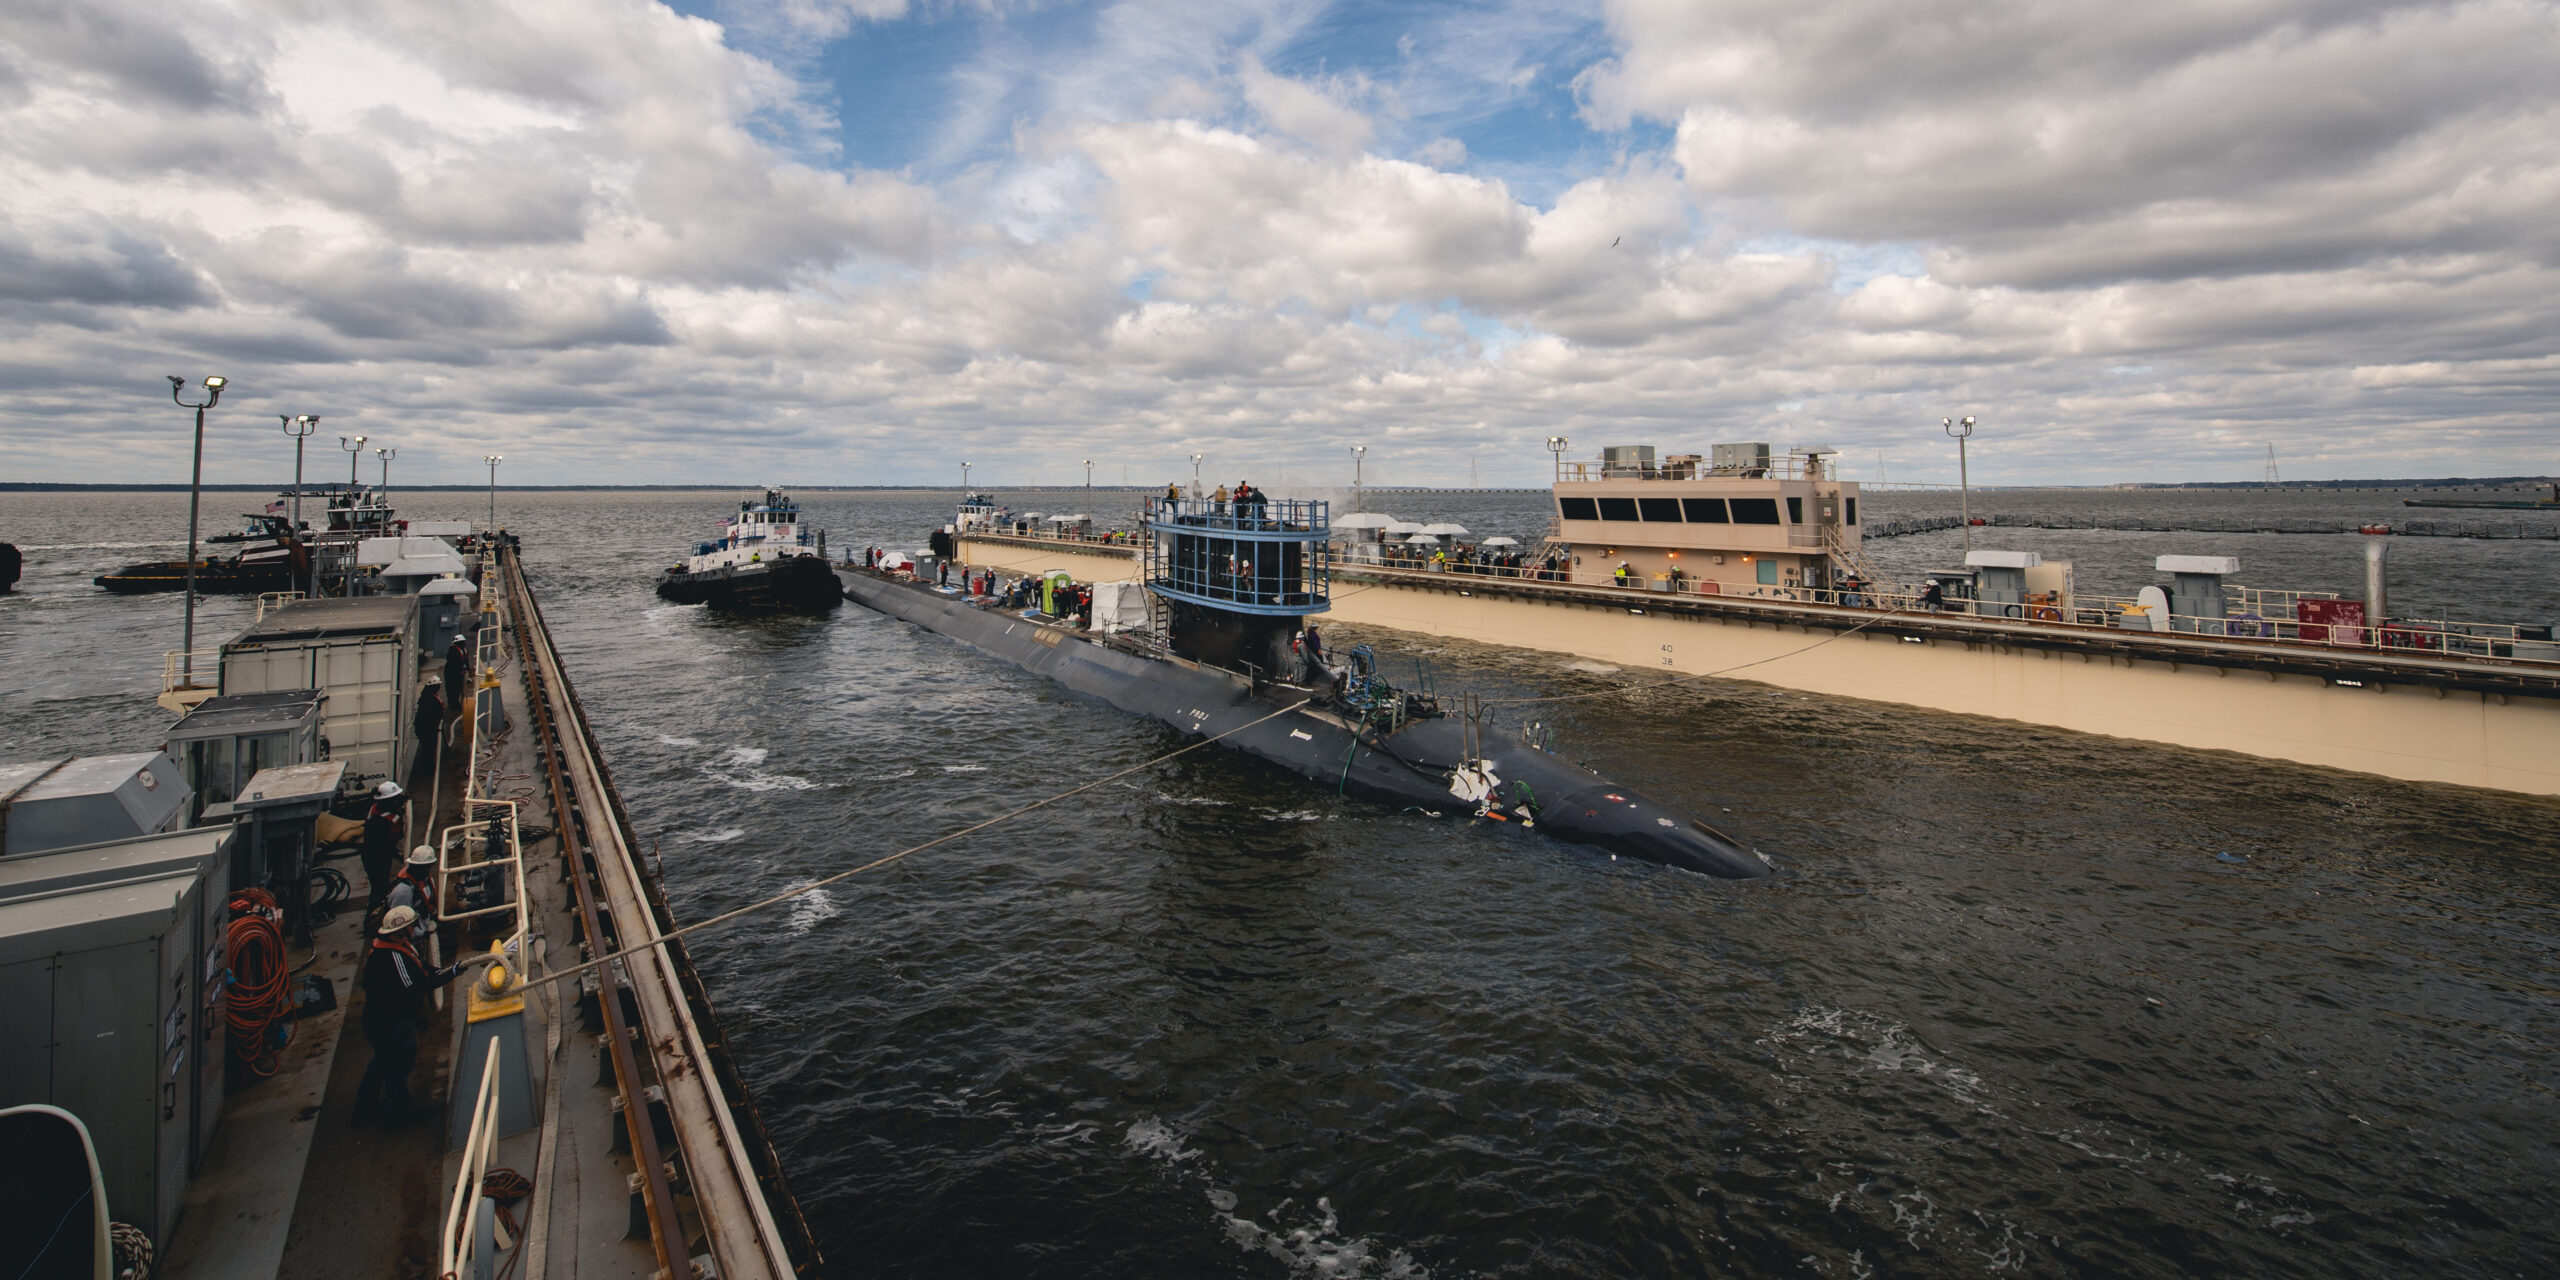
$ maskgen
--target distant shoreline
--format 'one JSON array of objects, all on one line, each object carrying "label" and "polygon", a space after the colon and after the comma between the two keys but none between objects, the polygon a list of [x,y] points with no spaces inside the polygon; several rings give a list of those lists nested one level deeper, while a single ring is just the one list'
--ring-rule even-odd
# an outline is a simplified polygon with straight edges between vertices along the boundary
[{"label": "distant shoreline", "polygon": [[[2077,490],[2086,491],[2270,490],[2277,491],[2497,489],[2541,488],[2555,484],[2555,477],[2505,476],[2315,480],[2311,481],[2157,482],[2065,485],[1979,485],[1977,491]],[[691,484],[561,485],[498,486],[504,492],[742,492],[766,488],[761,484]],[[0,493],[188,492],[189,486],[180,484],[45,482],[0,482]],[[1444,493],[1545,492],[1545,486],[1424,486],[1381,484],[1364,486],[1371,493]],[[987,492],[1157,492],[1154,486],[1064,484],[1060,485],[980,485],[974,487]],[[794,492],[960,492],[949,485],[801,485],[790,486]],[[209,493],[279,493],[292,487],[288,484],[207,483],[201,489]],[[393,493],[488,493],[487,484],[420,485],[397,486]],[[1890,488],[1892,481],[1861,481]]]}]

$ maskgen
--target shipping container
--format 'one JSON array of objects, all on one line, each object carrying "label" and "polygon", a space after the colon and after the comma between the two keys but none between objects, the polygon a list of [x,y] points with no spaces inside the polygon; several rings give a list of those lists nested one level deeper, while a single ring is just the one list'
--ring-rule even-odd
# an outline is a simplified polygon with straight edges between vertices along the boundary
[{"label": "shipping container", "polygon": [[413,749],[409,721],[418,678],[417,635],[419,601],[412,595],[300,600],[273,611],[222,648],[221,695],[313,688],[326,695],[321,728],[331,759],[347,762],[349,781],[405,780]]}]

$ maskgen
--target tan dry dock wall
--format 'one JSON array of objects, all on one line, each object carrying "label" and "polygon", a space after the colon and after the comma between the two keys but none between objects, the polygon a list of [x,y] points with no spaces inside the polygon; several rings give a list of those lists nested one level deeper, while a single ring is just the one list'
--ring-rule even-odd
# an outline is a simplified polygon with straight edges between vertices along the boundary
[{"label": "tan dry dock wall", "polygon": [[973,567],[992,567],[1006,573],[1025,574],[1063,568],[1079,581],[1096,582],[1136,579],[1140,566],[1136,556],[1124,549],[1079,548],[1069,542],[1034,546],[992,539],[965,537],[961,539],[962,562]]},{"label": "tan dry dock wall", "polygon": [[1920,643],[1871,630],[1807,648],[1841,633],[1795,626],[1628,612],[1625,608],[1497,597],[1343,581],[1336,584],[1332,617],[1340,621],[1581,656],[1637,671],[1699,673],[1759,662],[1730,676],[1788,688],[2333,767],[2392,777],[2540,794],[2560,794],[2560,700],[2392,686],[2342,687],[2314,678],[1936,640]]}]

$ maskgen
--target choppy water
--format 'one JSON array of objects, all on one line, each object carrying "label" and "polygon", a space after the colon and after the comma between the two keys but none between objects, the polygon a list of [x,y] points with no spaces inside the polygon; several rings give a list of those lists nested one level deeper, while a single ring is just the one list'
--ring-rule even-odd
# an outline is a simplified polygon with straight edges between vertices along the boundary
[{"label": "choppy water", "polygon": [[[1608,774],[1730,826],[1797,874],[1740,886],[1333,798],[1238,759],[1206,751],[809,899],[695,951],[824,1245],[846,1274],[1110,1276],[2552,1274],[2560,1251],[2547,1200],[2557,1170],[2560,803],[2376,779],[1713,682],[1633,703],[1567,704],[1564,747]],[[728,620],[655,602],[648,578],[727,495],[507,495],[545,603],[643,836],[657,843],[677,914],[696,917],[853,864],[1178,746],[1171,735],[937,638],[849,606],[833,619]],[[0,602],[0,759],[149,746],[165,719],[146,697],[177,628],[174,600],[106,598],[85,577],[140,552],[91,546],[34,552],[25,596]],[[26,545],[163,538],[183,499],[0,496],[0,538]],[[1573,691],[1611,678],[1553,657],[1377,635],[1484,689]],[[2551,614],[2552,548],[2446,542],[2444,557],[2523,618]],[[810,511],[837,539],[914,545],[948,495],[825,495]],[[2265,585],[2354,585],[2352,539],[2272,538],[2243,562],[2304,568]],[[1494,496],[1399,512],[1534,536],[1536,504]],[[2103,534],[2063,548],[2142,582],[2153,551],[2229,549]],[[417,515],[467,516],[477,500],[422,494]],[[199,627],[227,636],[248,609],[212,601]],[[95,536],[46,536],[76,504]],[[2012,546],[2093,535],[1998,530]]]}]

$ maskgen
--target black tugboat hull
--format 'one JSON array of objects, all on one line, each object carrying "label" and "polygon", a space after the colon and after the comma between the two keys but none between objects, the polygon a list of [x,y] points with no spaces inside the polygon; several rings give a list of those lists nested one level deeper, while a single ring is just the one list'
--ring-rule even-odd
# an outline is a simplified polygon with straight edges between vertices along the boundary
[{"label": "black tugboat hull", "polygon": [[[846,598],[956,639],[1117,707],[1193,734],[1226,735],[1220,743],[1347,795],[1439,814],[1471,815],[1476,807],[1450,790],[1451,776],[1463,757],[1464,726],[1453,717],[1415,721],[1385,738],[1359,739],[1345,721],[1315,706],[1290,707],[1309,698],[1306,690],[1268,685],[1258,694],[1244,678],[1220,668],[1121,650],[1073,633],[859,568],[838,567]],[[1770,860],[1699,821],[1533,746],[1489,739],[1479,747],[1505,790],[1525,782],[1538,802],[1536,830],[1562,839],[1723,878],[1761,878],[1775,873]]]},{"label": "black tugboat hull", "polygon": [[[297,587],[295,569],[288,563],[244,567],[222,562],[200,562],[196,572],[196,589],[199,594],[251,594],[292,591]],[[117,594],[142,594],[182,591],[186,588],[186,562],[180,561],[140,563],[93,579],[94,585]]]},{"label": "black tugboat hull", "polygon": [[727,613],[825,613],[839,606],[844,596],[829,564],[818,556],[791,556],[757,564],[729,567],[700,574],[671,571],[661,576],[656,593],[670,603],[705,606]]}]

